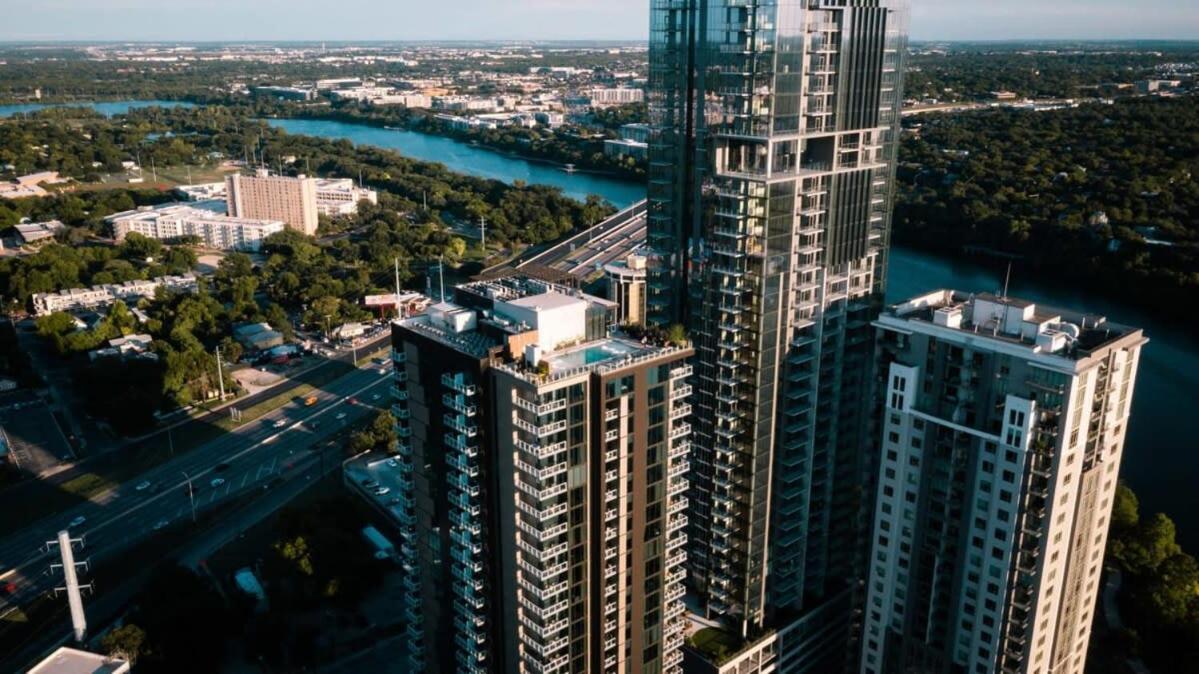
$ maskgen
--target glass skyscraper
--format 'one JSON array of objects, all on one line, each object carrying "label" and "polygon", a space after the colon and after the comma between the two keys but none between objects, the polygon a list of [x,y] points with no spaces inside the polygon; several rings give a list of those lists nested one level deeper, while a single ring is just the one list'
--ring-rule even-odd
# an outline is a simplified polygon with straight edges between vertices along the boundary
[{"label": "glass skyscraper", "polygon": [[871,414],[873,337],[871,323],[881,310],[892,205],[908,15],[905,0],[651,0],[649,104],[651,123],[648,205],[649,269],[647,311],[652,324],[685,324],[695,347],[688,569],[705,617],[719,623],[745,654],[760,644],[754,666],[764,670],[775,662],[781,671],[823,671],[846,656],[865,560],[865,542],[876,463],[870,450],[877,426]]}]

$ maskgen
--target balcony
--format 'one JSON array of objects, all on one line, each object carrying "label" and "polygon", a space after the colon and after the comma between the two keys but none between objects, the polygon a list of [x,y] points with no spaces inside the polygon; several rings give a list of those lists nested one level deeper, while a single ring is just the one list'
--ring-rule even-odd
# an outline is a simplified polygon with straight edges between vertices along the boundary
[{"label": "balcony", "polygon": [[455,432],[463,436],[470,438],[475,437],[478,432],[477,426],[470,424],[466,415],[462,414],[451,415],[447,413],[443,417],[443,423]]},{"label": "balcony", "polygon": [[547,459],[567,449],[567,445],[565,441],[558,442],[548,445],[542,445],[526,442],[518,439],[516,442],[517,449],[539,459]]},{"label": "balcony", "polygon": [[477,392],[477,387],[467,382],[466,378],[461,374],[453,375],[446,373],[442,375],[441,382],[443,386],[468,396],[474,396]]},{"label": "balcony", "polygon": [[448,408],[457,412],[461,415],[468,417],[476,416],[477,410],[476,406],[468,403],[466,396],[461,394],[453,395],[448,393],[443,395],[442,400],[443,404]]},{"label": "balcony", "polygon": [[547,437],[555,433],[563,431],[567,428],[567,422],[563,420],[543,424],[539,423],[533,423],[518,417],[513,421],[516,427],[539,438]]}]

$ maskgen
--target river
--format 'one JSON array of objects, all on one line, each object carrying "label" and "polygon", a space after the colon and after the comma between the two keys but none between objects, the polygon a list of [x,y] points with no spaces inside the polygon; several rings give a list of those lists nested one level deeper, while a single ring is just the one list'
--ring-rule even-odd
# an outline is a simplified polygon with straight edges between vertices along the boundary
[{"label": "river", "polygon": [[[1138,494],[1143,516],[1161,510],[1175,519],[1181,543],[1192,553],[1199,553],[1199,521],[1190,514],[1198,501],[1192,491],[1199,482],[1199,379],[1199,338],[1133,306],[1123,305],[1091,293],[1082,285],[1067,286],[1017,275],[1010,281],[1010,294],[1051,305],[1105,314],[1113,321],[1142,327],[1150,340],[1143,353],[1121,474]],[[441,162],[451,170],[507,182],[546,183],[560,188],[567,194],[578,199],[596,193],[620,208],[644,198],[644,186],[616,179],[583,173],[569,174],[550,165],[524,160],[437,136],[335,121],[270,119],[271,124],[290,133],[311,135],[392,149],[414,159]],[[986,263],[973,258],[952,258],[896,246],[890,257],[888,300],[896,302],[938,287],[975,291],[996,291],[1002,286],[1005,267],[1002,262]],[[153,104],[178,105],[170,102],[130,101],[93,105],[107,116]],[[0,117],[29,110],[29,106],[0,106]]]},{"label": "river", "polygon": [[140,100],[130,101],[92,102],[48,103],[29,103],[0,105],[0,118],[10,117],[16,114],[24,114],[50,108],[83,107],[89,107],[108,117],[126,113],[131,109],[150,107],[161,107],[165,108],[180,107],[194,107],[193,103],[178,101]]}]

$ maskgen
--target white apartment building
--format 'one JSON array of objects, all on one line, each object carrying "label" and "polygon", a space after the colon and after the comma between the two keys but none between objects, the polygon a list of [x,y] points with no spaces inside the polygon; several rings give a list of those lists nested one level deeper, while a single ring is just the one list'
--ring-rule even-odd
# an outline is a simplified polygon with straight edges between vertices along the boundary
[{"label": "white apartment building", "polygon": [[940,290],[890,308],[875,322],[884,384],[880,460],[860,667],[863,674],[903,671],[1044,674],[1082,674],[1141,348],[1147,341],[1140,329],[1114,324],[1099,316],[1057,310],[1010,298]]},{"label": "white apartment building", "polygon": [[602,108],[644,102],[644,89],[619,87],[617,88],[592,88],[581,93],[588,98],[593,108]]},{"label": "white apartment building", "polygon": [[197,285],[197,279],[192,273],[179,276],[167,276],[145,280],[135,280],[117,284],[96,285],[90,288],[65,289],[55,293],[37,293],[32,296],[32,304],[35,315],[40,316],[58,312],[100,308],[106,306],[119,299],[126,301],[136,300],[145,297],[153,297],[159,287],[176,291],[195,292]]},{"label": "white apartment building", "polygon": [[376,191],[355,186],[354,180],[347,179],[316,179],[316,205],[318,214],[334,217],[346,215],[352,215],[357,213],[359,203],[364,200],[377,205],[378,201],[378,196]]},{"label": "white apartment building", "polygon": [[153,239],[168,240],[189,236],[198,237],[206,247],[227,250],[257,251],[265,238],[286,228],[283,221],[233,217],[183,204],[175,204],[157,208],[136,210],[110,216],[107,220],[112,225],[115,239],[119,242],[123,241],[129,233],[134,232]]}]

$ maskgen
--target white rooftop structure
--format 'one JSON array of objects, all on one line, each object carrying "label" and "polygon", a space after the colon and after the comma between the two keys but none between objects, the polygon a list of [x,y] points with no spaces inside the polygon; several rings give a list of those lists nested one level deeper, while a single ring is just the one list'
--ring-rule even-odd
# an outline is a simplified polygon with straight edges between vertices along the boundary
[{"label": "white rooftop structure", "polygon": [[29,670],[28,674],[124,674],[131,671],[130,663],[122,659],[110,657],[66,647],[61,647],[45,659]]}]

